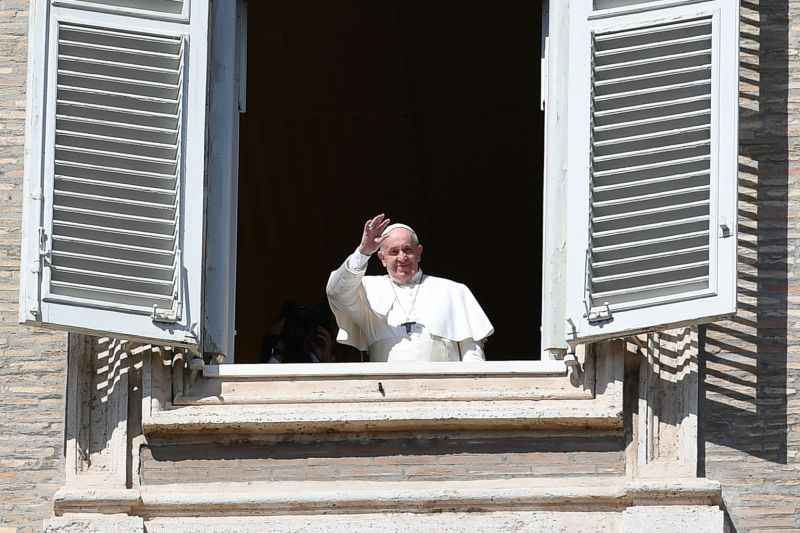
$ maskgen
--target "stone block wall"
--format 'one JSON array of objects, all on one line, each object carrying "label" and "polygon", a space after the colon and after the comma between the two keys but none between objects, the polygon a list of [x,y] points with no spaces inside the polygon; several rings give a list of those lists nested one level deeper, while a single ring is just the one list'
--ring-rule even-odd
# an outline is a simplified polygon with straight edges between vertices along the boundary
[{"label": "stone block wall", "polygon": [[585,431],[544,433],[540,431],[451,432],[443,433],[425,432],[381,434],[357,434],[337,436],[293,436],[245,440],[241,435],[227,439],[223,436],[196,437],[178,441],[167,439],[161,444],[154,438],[141,452],[141,486],[169,484],[180,478],[185,483],[215,482],[296,481],[424,481],[494,479],[522,477],[580,477],[625,476],[624,442],[620,432]]},{"label": "stone block wall", "polygon": [[63,484],[63,437],[66,334],[38,331],[18,325],[18,291],[21,220],[26,80],[28,9],[28,0],[0,0],[0,530],[8,528],[22,532],[41,531],[43,520],[51,515],[53,493]]},{"label": "stone block wall", "polygon": [[800,384],[800,219],[800,23],[800,0],[750,0],[741,2],[739,211],[739,249],[738,314],[734,319],[708,326],[701,334],[701,359],[704,363],[704,397],[700,407],[701,453],[705,454],[705,475],[723,483],[723,497],[728,515],[728,530],[736,533],[800,531],[800,396],[796,390]]}]

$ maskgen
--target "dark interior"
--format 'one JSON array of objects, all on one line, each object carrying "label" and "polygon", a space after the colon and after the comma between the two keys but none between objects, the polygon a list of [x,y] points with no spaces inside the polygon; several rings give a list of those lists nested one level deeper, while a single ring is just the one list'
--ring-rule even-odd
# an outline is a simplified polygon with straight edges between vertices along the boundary
[{"label": "dark interior", "polygon": [[[496,329],[486,346],[487,359],[527,359],[539,357],[541,312],[542,184],[544,117],[539,108],[541,9],[537,1],[496,4],[443,2],[249,2],[247,112],[241,116],[236,338],[236,362],[258,362],[263,338],[277,318],[284,301],[312,304],[322,301],[327,277],[357,245],[365,218],[380,212],[415,227],[425,248],[421,267],[425,272],[468,284]],[[372,259],[370,274],[382,273],[377,259]]]}]

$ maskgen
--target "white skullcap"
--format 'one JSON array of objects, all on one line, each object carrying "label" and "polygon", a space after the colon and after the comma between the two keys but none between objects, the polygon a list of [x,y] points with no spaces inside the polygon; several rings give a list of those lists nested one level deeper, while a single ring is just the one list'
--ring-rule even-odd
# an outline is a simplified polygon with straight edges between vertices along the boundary
[{"label": "white skullcap", "polygon": [[405,224],[399,223],[395,223],[386,227],[380,236],[386,236],[392,231],[396,229],[405,229],[409,231],[412,235],[414,242],[419,243],[418,237],[415,231],[409,226]]}]

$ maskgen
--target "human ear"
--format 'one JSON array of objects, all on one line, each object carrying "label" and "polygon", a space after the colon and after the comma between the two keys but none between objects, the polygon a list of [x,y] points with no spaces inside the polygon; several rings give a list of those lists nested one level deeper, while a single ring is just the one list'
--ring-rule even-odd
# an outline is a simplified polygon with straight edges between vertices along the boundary
[{"label": "human ear", "polygon": [[386,262],[384,259],[384,255],[382,250],[380,248],[377,253],[379,259],[384,267],[387,267]]},{"label": "human ear", "polygon": [[417,256],[418,260],[421,260],[422,255],[423,251],[423,247],[420,243],[417,248]]}]

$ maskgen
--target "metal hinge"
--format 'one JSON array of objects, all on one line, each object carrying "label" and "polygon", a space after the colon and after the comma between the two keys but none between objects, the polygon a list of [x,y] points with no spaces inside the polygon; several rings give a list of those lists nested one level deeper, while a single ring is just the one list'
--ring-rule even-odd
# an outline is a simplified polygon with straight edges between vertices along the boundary
[{"label": "metal hinge", "polygon": [[43,226],[39,226],[37,230],[38,236],[38,258],[35,262],[35,268],[34,272],[40,272],[40,260],[50,264],[51,258],[51,251],[48,245],[49,241],[47,233]]},{"label": "metal hinge", "polygon": [[588,301],[584,299],[584,303],[586,310],[586,316],[588,324],[596,324],[613,320],[613,315],[608,303],[605,303],[603,306],[590,308]]}]

